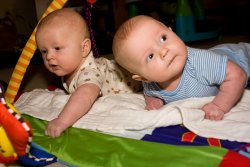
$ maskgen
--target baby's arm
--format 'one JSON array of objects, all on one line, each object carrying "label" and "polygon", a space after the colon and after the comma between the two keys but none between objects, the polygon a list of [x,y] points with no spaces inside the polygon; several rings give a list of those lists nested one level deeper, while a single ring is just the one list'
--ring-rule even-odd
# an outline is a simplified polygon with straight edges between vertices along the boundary
[{"label": "baby's arm", "polygon": [[215,120],[221,120],[223,117],[225,113],[229,112],[231,108],[235,105],[242,95],[243,91],[244,91],[245,85],[247,78],[245,71],[236,64],[233,62],[229,60],[227,64],[226,77],[224,81],[220,86],[219,91],[217,95],[212,102],[209,103],[203,106],[202,109],[205,113],[205,117],[206,119]]},{"label": "baby's arm", "polygon": [[162,107],[164,104],[163,100],[160,99],[155,97],[144,95],[146,104],[145,109],[148,110],[158,109]]},{"label": "baby's arm", "polygon": [[88,112],[93,104],[96,100],[99,94],[100,90],[100,88],[94,84],[84,84],[77,88],[75,92],[71,94],[71,96],[68,101],[64,107],[63,111],[60,113],[58,117],[48,123],[47,128],[46,126],[45,134],[50,136],[52,137],[56,137],[60,136],[63,131],[74,124],[74,123]]}]

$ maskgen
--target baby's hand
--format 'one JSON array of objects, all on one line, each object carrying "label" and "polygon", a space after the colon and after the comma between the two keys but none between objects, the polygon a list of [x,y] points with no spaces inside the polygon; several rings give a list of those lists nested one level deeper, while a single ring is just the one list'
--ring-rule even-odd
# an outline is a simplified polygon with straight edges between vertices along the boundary
[{"label": "baby's hand", "polygon": [[162,107],[164,104],[164,102],[160,99],[155,97],[151,97],[147,96],[148,97],[145,97],[146,104],[145,109],[148,110],[158,109]]},{"label": "baby's hand", "polygon": [[49,122],[46,128],[45,133],[47,135],[53,138],[59,137],[63,131],[67,128],[67,125],[62,122],[63,121],[57,118]]},{"label": "baby's hand", "polygon": [[222,119],[225,113],[223,110],[222,110],[216,105],[212,102],[211,102],[207,104],[202,107],[202,109],[205,113],[205,119],[208,119],[217,121]]}]

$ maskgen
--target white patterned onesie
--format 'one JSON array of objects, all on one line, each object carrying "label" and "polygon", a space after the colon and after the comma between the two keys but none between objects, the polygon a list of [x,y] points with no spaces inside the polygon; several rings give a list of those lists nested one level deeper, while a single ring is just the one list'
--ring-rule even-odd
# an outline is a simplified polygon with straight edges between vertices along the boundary
[{"label": "white patterned onesie", "polygon": [[62,82],[65,89],[68,93],[72,93],[80,86],[87,83],[92,83],[98,86],[101,90],[100,95],[115,94],[121,93],[136,92],[137,92],[143,89],[142,88],[141,82],[136,81],[131,78],[131,74],[129,73],[120,66],[113,60],[110,60],[102,57],[98,58],[94,58],[92,52],[90,52],[86,59],[72,80],[69,86],[67,86],[67,85],[63,78],[62,77]]}]

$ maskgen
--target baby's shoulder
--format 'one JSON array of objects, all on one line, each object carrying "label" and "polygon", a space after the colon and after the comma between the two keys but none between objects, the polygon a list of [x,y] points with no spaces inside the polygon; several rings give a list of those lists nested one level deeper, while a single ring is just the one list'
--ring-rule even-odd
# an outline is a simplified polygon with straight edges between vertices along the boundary
[{"label": "baby's shoulder", "polygon": [[95,60],[96,64],[103,65],[116,63],[115,62],[113,59],[109,59],[105,57],[97,57],[99,58],[95,58],[94,62]]},{"label": "baby's shoulder", "polygon": [[209,49],[195,48],[188,47],[187,51],[188,49],[188,56],[191,57],[198,58],[202,58],[200,56],[212,54],[213,52],[210,50]]}]

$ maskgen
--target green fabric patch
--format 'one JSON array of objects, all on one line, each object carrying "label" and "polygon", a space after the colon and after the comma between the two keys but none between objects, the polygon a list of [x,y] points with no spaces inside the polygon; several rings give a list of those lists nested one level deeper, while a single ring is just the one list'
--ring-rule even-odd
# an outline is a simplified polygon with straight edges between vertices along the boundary
[{"label": "green fabric patch", "polygon": [[32,126],[34,135],[33,142],[39,145],[50,153],[56,155],[61,160],[78,167],[179,167],[188,166],[192,167],[196,166],[209,167],[216,167],[221,163],[223,156],[227,153],[226,149],[218,147],[200,146],[178,146],[144,141],[114,136],[78,128],[70,128],[63,133],[60,137],[54,139],[44,135],[44,130],[47,122],[27,115],[23,115]]}]

